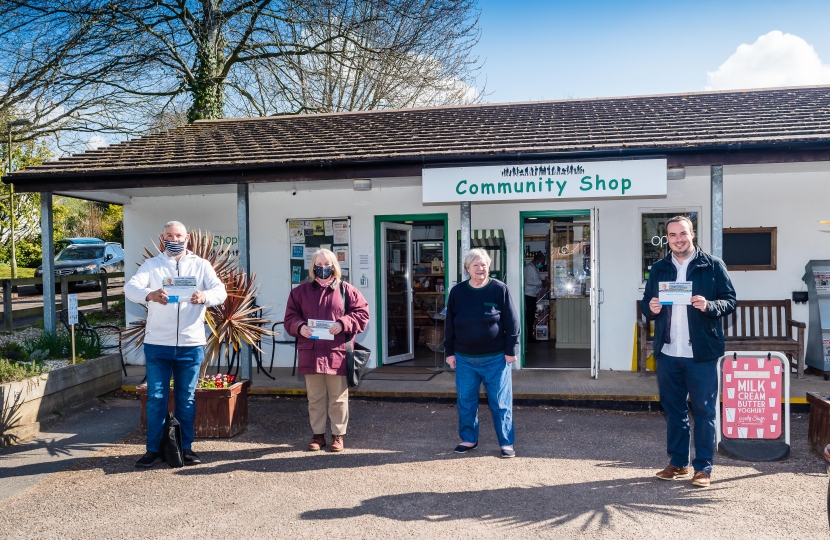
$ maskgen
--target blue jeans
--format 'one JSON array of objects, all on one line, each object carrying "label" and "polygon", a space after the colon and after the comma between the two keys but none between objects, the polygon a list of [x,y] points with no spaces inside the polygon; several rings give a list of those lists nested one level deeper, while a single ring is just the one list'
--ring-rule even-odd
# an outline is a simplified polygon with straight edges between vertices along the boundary
[{"label": "blue jeans", "polygon": [[147,393],[146,418],[147,418],[146,451],[158,452],[162,436],[163,426],[168,410],[168,401],[171,373],[174,381],[175,416],[181,426],[183,450],[190,450],[194,439],[195,391],[204,355],[204,346],[181,347],[144,344],[144,353],[146,361]]},{"label": "blue jeans", "polygon": [[694,431],[695,458],[692,464],[695,471],[711,472],[715,447],[715,420],[717,401],[717,362],[713,361],[695,363],[692,358],[673,357],[660,353],[657,357],[657,373],[661,404],[666,414],[667,426],[667,452],[671,459],[670,464],[676,467],[687,468],[690,463],[690,433],[687,398],[690,400],[695,422]]},{"label": "blue jeans", "polygon": [[487,357],[468,357],[456,352],[456,374],[457,406],[459,414],[459,435],[462,442],[477,443],[479,436],[479,424],[478,413],[480,385],[483,383],[500,446],[512,446],[514,442],[514,431],[512,415],[512,377],[510,365],[506,363],[504,354],[502,353]]}]

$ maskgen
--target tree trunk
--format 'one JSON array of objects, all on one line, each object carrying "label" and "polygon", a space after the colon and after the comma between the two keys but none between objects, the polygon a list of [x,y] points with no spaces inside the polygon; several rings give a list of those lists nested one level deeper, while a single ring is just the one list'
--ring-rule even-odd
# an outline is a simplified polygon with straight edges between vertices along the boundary
[{"label": "tree trunk", "polygon": [[225,61],[223,48],[225,44],[222,34],[222,0],[202,0],[203,16],[198,27],[198,49],[195,73],[195,79],[189,82],[189,89],[193,102],[188,112],[188,124],[203,119],[219,119],[224,117],[224,81],[221,76]]}]

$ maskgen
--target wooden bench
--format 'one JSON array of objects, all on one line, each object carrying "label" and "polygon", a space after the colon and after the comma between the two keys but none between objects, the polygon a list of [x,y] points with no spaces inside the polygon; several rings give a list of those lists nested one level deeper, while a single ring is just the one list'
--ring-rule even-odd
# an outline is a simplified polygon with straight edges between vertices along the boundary
[{"label": "wooden bench", "polygon": [[[797,371],[797,378],[804,379],[805,323],[792,320],[792,301],[788,300],[751,300],[739,301],[735,311],[730,315],[722,319],[725,339],[725,347],[727,351],[776,351],[785,354]],[[637,359],[638,371],[642,372],[646,371],[646,360],[653,352],[653,337],[650,331],[650,325],[641,312],[639,300],[636,305],[638,329]]]}]

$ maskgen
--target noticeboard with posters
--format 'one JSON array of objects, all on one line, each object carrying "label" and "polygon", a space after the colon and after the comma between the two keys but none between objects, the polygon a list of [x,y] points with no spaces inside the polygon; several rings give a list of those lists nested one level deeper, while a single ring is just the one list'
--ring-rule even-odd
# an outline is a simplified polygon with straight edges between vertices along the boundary
[{"label": "noticeboard with posters", "polygon": [[341,269],[344,281],[350,281],[350,218],[346,217],[332,218],[293,219],[287,220],[290,248],[289,266],[292,288],[298,285],[307,279],[313,253],[320,248],[325,248],[330,250],[337,256]]}]

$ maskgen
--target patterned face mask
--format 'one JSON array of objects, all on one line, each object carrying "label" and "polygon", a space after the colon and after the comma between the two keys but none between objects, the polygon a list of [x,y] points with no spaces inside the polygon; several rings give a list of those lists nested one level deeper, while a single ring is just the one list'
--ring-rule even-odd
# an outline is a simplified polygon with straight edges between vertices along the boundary
[{"label": "patterned face mask", "polygon": [[328,279],[332,276],[333,272],[333,266],[326,266],[314,265],[314,273],[316,277],[324,280]]},{"label": "patterned face mask", "polygon": [[177,242],[164,240],[163,243],[167,254],[174,257],[180,255],[184,250],[186,245],[186,241]]}]

